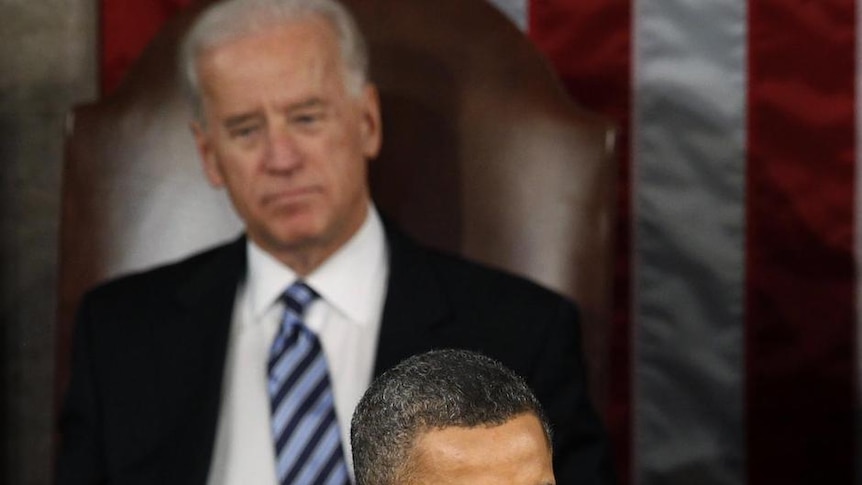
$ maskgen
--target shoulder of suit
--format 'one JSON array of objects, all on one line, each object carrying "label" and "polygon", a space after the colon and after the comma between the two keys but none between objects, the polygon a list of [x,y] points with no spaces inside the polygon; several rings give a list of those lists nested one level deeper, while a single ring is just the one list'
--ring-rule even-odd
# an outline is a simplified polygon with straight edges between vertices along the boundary
[{"label": "shoulder of suit", "polygon": [[390,254],[392,264],[418,264],[424,266],[434,274],[442,285],[455,291],[474,291],[518,296],[518,300],[529,299],[553,303],[562,301],[573,304],[569,299],[523,276],[517,275],[509,271],[465,258],[457,254],[428,247],[414,239],[395,224],[384,217],[385,226],[390,249],[395,251],[397,255]]},{"label": "shoulder of suit", "polygon": [[555,306],[563,303],[574,304],[568,298],[523,276],[515,274],[509,271],[465,258],[459,255],[432,249],[426,249],[429,265],[438,276],[443,284],[451,288],[453,292],[480,292],[492,295],[497,299],[504,301],[517,302],[531,301]]},{"label": "shoulder of suit", "polygon": [[199,270],[224,257],[229,253],[241,251],[244,246],[243,239],[209,248],[185,257],[180,260],[125,274],[115,277],[99,284],[88,292],[88,296],[92,298],[110,298],[117,295],[143,291],[154,292],[172,291],[177,285],[181,284],[188,275],[194,274]]}]

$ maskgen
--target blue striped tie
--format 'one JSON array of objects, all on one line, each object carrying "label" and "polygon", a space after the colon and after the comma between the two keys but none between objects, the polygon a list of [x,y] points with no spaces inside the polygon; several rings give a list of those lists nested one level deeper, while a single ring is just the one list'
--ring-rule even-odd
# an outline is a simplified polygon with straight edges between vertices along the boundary
[{"label": "blue striped tie", "polygon": [[275,444],[276,468],[278,480],[281,485],[291,484],[304,485],[344,485],[350,483],[344,457],[325,356],[317,338],[302,322],[303,311],[318,295],[303,282],[296,282],[286,290],[282,298],[286,306],[283,322],[270,350],[268,369],[268,385],[272,417],[272,428]]}]

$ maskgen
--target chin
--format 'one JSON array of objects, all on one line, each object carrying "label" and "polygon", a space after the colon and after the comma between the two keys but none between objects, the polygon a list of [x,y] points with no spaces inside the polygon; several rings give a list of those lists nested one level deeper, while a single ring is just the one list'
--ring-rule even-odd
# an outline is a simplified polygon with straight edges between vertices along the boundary
[{"label": "chin", "polygon": [[275,245],[286,249],[293,248],[300,248],[314,245],[323,238],[323,231],[315,227],[298,227],[294,226],[287,230],[277,231],[270,234],[269,238]]},{"label": "chin", "polygon": [[301,247],[312,246],[326,239],[327,225],[322,221],[313,217],[293,217],[288,220],[279,221],[279,225],[270,228],[269,235],[272,241],[283,247]]}]

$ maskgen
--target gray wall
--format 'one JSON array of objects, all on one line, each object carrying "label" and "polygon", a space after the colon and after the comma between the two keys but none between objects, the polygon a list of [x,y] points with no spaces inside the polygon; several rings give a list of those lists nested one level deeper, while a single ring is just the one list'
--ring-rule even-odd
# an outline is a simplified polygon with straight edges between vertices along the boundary
[{"label": "gray wall", "polygon": [[1,484],[44,484],[50,482],[53,417],[54,318],[56,303],[56,249],[62,156],[62,137],[65,114],[73,104],[94,99],[96,95],[96,0],[0,0],[0,185],[0,324],[2,328],[0,344],[0,380],[3,450]]}]

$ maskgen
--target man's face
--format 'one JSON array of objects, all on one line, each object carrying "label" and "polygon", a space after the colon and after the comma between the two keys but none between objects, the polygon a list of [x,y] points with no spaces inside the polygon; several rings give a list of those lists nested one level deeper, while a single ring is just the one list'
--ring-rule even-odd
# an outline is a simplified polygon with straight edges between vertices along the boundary
[{"label": "man's face", "polygon": [[549,485],[555,484],[552,465],[552,455],[539,420],[532,414],[523,414],[499,426],[466,428],[450,427],[423,433],[417,439],[411,454],[412,473],[408,485]]},{"label": "man's face", "polygon": [[208,178],[213,185],[226,187],[236,210],[245,223],[248,236],[264,249],[300,273],[310,271],[347,241],[361,225],[367,213],[369,200],[366,176],[367,160],[377,155],[380,143],[380,121],[377,94],[372,86],[365,86],[359,94],[348,92],[344,79],[345,74],[335,34],[323,19],[311,17],[297,22],[273,27],[258,33],[224,42],[207,51],[199,58],[197,66],[202,98],[205,124],[193,123],[193,130]]}]

